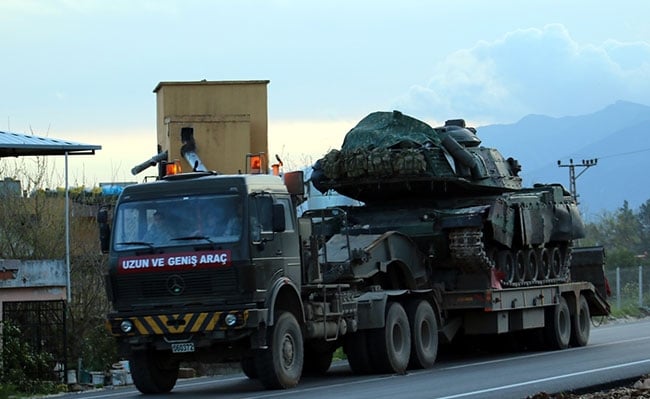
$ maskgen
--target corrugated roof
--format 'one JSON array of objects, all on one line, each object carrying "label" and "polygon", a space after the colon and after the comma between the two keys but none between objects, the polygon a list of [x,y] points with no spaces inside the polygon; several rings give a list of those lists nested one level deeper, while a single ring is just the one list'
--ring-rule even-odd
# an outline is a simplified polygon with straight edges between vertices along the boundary
[{"label": "corrugated roof", "polygon": [[80,143],[66,140],[29,135],[0,131],[0,157],[34,156],[49,155],[65,155],[66,151],[70,155],[93,155],[96,150],[100,150],[102,146]]}]

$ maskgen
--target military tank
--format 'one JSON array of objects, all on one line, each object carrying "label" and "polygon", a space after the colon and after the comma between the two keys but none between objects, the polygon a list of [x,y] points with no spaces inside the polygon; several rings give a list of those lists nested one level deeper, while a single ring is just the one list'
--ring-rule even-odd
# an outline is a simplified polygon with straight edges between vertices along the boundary
[{"label": "military tank", "polygon": [[464,289],[512,287],[568,282],[572,241],[584,237],[584,226],[575,202],[570,193],[559,184],[536,184],[532,187],[522,187],[521,167],[516,159],[503,157],[498,150],[482,146],[475,128],[467,127],[463,119],[449,120],[443,126],[434,128],[424,122],[396,111],[371,113],[348,132],[340,149],[331,150],[313,165],[312,184],[323,193],[333,191],[363,202],[364,206],[340,208],[345,219],[339,227],[346,235],[381,234],[390,231],[398,231],[413,240],[424,255],[433,279],[450,289]]}]

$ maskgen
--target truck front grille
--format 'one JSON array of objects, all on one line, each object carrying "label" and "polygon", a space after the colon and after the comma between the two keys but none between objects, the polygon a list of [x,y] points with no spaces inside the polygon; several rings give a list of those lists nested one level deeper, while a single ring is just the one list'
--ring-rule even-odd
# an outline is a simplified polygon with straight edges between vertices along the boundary
[{"label": "truck front grille", "polygon": [[225,299],[230,296],[236,295],[238,291],[237,277],[233,267],[216,270],[197,270],[178,273],[144,273],[117,277],[114,288],[118,299],[117,308],[130,307],[155,304],[164,305],[168,303],[179,304],[179,302],[190,303],[212,302],[217,299]]}]

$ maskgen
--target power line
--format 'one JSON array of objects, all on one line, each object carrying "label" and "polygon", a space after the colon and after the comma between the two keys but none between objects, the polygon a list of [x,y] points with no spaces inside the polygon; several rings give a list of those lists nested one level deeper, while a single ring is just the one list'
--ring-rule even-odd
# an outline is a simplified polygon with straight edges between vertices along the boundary
[{"label": "power line", "polygon": [[641,149],[633,151],[622,153],[607,155],[598,157],[598,159],[602,159],[616,157],[621,156],[630,155],[643,152],[650,151],[650,148],[644,148],[646,149]]}]

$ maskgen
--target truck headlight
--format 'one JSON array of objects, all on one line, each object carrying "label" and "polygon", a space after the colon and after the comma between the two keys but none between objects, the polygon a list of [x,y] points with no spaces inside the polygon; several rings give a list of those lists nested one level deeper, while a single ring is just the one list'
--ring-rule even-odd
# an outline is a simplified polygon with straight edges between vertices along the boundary
[{"label": "truck headlight", "polygon": [[237,318],[236,316],[232,314],[228,314],[225,318],[225,324],[231,327],[234,326],[237,322]]},{"label": "truck headlight", "polygon": [[126,333],[130,333],[133,329],[133,323],[129,320],[125,320],[120,323],[120,328],[122,332]]}]

